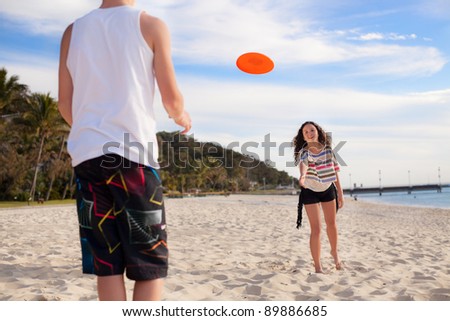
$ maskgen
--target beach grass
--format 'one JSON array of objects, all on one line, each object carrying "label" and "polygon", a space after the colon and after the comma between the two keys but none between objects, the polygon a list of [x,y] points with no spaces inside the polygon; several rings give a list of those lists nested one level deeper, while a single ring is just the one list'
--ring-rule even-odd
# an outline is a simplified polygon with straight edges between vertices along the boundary
[{"label": "beach grass", "polygon": [[[243,192],[234,193],[224,192],[220,192],[198,193],[199,194],[191,193],[169,193],[165,194],[165,197],[172,198],[196,197],[207,196],[229,196],[230,194],[253,195],[292,195],[298,193],[294,190],[284,190],[269,189],[265,190],[259,190]],[[77,202],[73,199],[68,199],[64,200],[50,200],[43,203],[39,203],[36,201],[32,202],[22,201],[0,201],[0,208],[11,208],[22,207],[35,206],[37,207],[45,205],[50,206],[73,205]]]},{"label": "beach grass", "polygon": [[0,202],[0,208],[9,208],[22,207],[35,206],[37,207],[45,205],[48,206],[72,205],[76,204],[74,199],[68,199],[66,200],[52,200],[42,203],[35,202],[17,201],[8,201]]}]

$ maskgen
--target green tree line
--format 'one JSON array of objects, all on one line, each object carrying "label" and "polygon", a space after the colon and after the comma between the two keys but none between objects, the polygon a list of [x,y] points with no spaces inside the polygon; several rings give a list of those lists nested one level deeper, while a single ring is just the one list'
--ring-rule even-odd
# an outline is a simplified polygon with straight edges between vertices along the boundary
[{"label": "green tree line", "polygon": [[[36,93],[29,90],[28,86],[19,82],[19,78],[15,75],[9,76],[6,68],[0,68],[0,200],[44,200],[73,198],[75,193],[74,174],[66,147],[66,142],[70,129],[58,112],[56,99],[48,93]],[[167,192],[188,192],[194,189],[206,192],[219,191],[246,191],[264,187],[268,189],[280,185],[289,185],[295,180],[286,173],[270,166],[268,162],[263,162],[213,143],[202,143],[188,136],[181,135],[177,133],[159,132],[157,134],[160,150],[161,175]]]}]

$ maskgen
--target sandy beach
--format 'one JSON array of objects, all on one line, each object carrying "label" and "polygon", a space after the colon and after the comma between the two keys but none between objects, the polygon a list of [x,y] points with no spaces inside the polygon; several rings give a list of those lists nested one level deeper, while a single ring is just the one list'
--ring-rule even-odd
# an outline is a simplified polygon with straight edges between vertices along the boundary
[{"label": "sandy beach", "polygon": [[[374,204],[346,199],[345,207],[338,213],[340,256],[346,268],[338,272],[334,267],[325,231],[322,235],[322,257],[326,274],[315,274],[309,249],[309,226],[305,213],[304,226],[299,230],[295,229],[297,196],[266,196],[230,195],[165,200],[168,222],[170,257],[170,268],[164,291],[164,300],[173,301],[207,300],[222,301],[259,300],[275,301],[346,300],[417,301],[450,300],[450,241],[449,234],[450,210],[430,209]],[[32,301],[57,300],[72,301],[96,300],[95,277],[81,274],[81,259],[75,206],[40,206],[0,210],[0,300]],[[130,291],[133,283],[127,282]]]}]

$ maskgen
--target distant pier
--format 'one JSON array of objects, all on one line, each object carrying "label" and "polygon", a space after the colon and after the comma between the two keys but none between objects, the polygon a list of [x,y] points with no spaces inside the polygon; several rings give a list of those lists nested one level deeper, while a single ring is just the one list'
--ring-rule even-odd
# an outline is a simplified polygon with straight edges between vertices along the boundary
[{"label": "distant pier", "polygon": [[365,188],[361,187],[356,187],[351,189],[347,188],[348,189],[343,189],[344,194],[348,194],[351,196],[361,194],[374,193],[378,193],[380,196],[384,193],[399,192],[405,192],[409,194],[415,191],[422,191],[433,190],[438,192],[438,193],[442,192],[442,185],[436,184],[429,184],[427,185],[423,185],[401,186],[377,187],[369,187]]}]

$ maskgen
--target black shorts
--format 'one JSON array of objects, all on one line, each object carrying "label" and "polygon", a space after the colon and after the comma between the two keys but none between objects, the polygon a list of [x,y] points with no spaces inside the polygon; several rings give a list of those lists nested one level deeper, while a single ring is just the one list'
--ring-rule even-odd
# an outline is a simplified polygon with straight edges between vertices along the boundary
[{"label": "black shorts", "polygon": [[306,205],[324,202],[329,202],[334,200],[337,198],[336,194],[336,190],[334,184],[331,184],[329,188],[326,190],[322,192],[316,192],[306,188],[301,187],[301,197],[302,203]]},{"label": "black shorts", "polygon": [[83,162],[75,167],[77,190],[77,207],[82,253],[83,273],[107,276],[122,274],[126,271],[126,276],[133,280],[148,280],[161,278],[167,276],[168,264],[168,254],[165,216],[163,200],[163,191],[158,170],[135,163],[116,155],[109,154]]}]

